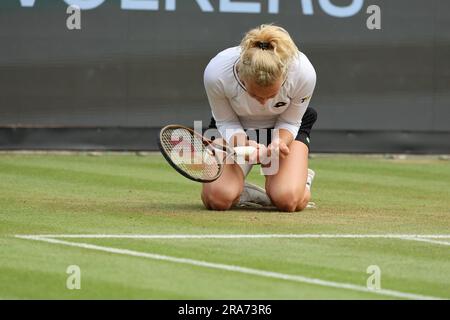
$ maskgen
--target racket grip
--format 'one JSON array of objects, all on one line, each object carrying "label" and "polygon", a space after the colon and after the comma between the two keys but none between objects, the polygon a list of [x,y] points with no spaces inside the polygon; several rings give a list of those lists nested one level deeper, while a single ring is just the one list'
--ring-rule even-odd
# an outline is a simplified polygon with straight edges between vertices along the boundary
[{"label": "racket grip", "polygon": [[252,153],[256,151],[256,148],[252,146],[242,146],[240,147],[234,147],[233,149],[236,155],[241,156],[248,156],[252,154]]}]

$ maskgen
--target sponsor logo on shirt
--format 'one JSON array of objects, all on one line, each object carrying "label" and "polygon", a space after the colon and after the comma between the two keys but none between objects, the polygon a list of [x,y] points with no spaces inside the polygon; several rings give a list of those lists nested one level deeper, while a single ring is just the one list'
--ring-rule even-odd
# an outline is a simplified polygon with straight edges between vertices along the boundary
[{"label": "sponsor logo on shirt", "polygon": [[309,100],[310,98],[310,96],[308,96],[306,97],[301,99],[301,103],[303,103]]},{"label": "sponsor logo on shirt", "polygon": [[277,103],[272,107],[277,108],[279,108],[284,106],[288,104],[285,102],[279,102]]}]

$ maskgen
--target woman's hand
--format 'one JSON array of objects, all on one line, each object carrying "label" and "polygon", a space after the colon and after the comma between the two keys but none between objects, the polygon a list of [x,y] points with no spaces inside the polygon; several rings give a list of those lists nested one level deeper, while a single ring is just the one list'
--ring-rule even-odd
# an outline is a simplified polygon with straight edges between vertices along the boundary
[{"label": "woman's hand", "polygon": [[284,141],[280,139],[275,139],[277,140],[272,141],[270,145],[268,147],[268,155],[270,156],[274,155],[277,156],[279,155],[282,159],[286,158],[289,154],[290,152],[289,148]]},{"label": "woman's hand", "polygon": [[248,140],[246,145],[254,147],[256,150],[250,155],[245,157],[245,160],[252,164],[259,164],[268,162],[269,158],[274,156],[278,157],[278,156],[282,159],[289,155],[290,151],[288,146],[284,141],[280,139],[275,139],[267,148],[264,144],[259,144],[255,141],[251,140]]},{"label": "woman's hand", "polygon": [[257,164],[261,163],[261,160],[266,158],[267,156],[267,148],[264,144],[259,144],[255,141],[249,139],[248,144],[248,145],[256,148],[256,150],[246,159],[249,163],[253,164]]}]

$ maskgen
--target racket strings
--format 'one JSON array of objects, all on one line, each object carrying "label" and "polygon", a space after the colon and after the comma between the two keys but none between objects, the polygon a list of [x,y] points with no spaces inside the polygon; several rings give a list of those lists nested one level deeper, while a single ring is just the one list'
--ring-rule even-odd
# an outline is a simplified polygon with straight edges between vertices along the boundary
[{"label": "racket strings", "polygon": [[201,136],[198,136],[186,129],[182,128],[168,128],[161,133],[161,143],[166,153],[177,167],[195,179],[208,180],[215,179],[220,172],[221,167],[215,156],[205,144]]}]

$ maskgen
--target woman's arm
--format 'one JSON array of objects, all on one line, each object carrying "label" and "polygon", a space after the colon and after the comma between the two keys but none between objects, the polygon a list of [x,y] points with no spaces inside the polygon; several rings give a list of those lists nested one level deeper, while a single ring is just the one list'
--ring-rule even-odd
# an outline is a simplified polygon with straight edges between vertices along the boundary
[{"label": "woman's arm", "polygon": [[209,103],[214,119],[215,119],[217,128],[223,139],[225,139],[227,143],[231,144],[234,135],[245,135],[245,132],[237,115],[232,108],[225,94],[223,86],[220,79],[217,78],[217,71],[210,63],[205,70],[204,75],[204,84]]},{"label": "woman's arm", "polygon": [[312,65],[309,63],[304,65],[305,70],[299,70],[299,80],[297,85],[297,89],[294,93],[289,106],[278,118],[274,129],[279,129],[278,137],[274,139],[269,147],[271,151],[278,148],[282,157],[289,154],[289,146],[296,137],[300,128],[303,116],[308,106],[314,91],[316,83],[316,74]]}]

